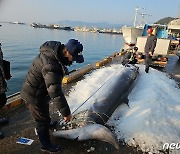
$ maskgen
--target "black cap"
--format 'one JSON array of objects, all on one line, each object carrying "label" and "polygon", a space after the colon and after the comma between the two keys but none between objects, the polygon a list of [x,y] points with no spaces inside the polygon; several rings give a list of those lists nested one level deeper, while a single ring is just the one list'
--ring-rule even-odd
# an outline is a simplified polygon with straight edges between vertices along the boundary
[{"label": "black cap", "polygon": [[71,39],[70,39],[67,44],[65,44],[66,47],[68,51],[69,51],[73,58],[73,61],[76,61],[76,63],[83,63],[84,62],[84,58],[82,54],[83,49],[83,45],[79,42],[77,41],[79,40]]}]

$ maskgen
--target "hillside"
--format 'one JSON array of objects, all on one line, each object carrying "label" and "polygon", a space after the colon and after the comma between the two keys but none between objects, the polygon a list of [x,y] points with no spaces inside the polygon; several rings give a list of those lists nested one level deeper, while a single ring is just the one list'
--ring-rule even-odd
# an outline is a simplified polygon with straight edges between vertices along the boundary
[{"label": "hillside", "polygon": [[166,25],[171,21],[177,18],[170,17],[166,17],[164,18],[163,18],[153,24],[159,24]]},{"label": "hillside", "polygon": [[95,22],[97,23],[93,22],[95,23],[80,21],[76,21],[66,20],[62,20],[64,21],[59,21],[58,24],[66,26],[73,26],[71,27],[82,26],[80,27],[84,26],[91,27],[108,28],[121,28],[123,24],[113,24],[105,22]]}]

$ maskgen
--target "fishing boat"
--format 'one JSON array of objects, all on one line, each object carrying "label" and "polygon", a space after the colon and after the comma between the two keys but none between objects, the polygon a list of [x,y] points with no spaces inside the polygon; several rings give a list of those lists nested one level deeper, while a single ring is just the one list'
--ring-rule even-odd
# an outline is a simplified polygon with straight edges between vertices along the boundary
[{"label": "fishing boat", "polygon": [[134,46],[136,43],[137,37],[142,35],[143,29],[142,28],[134,27],[122,27],[123,38],[125,39],[125,43],[129,46]]},{"label": "fishing boat", "polygon": [[[129,27],[126,26],[122,27],[123,38],[124,38],[126,44],[130,47],[135,45],[137,40],[138,35],[139,36],[142,36],[143,31],[145,23],[146,23],[145,18],[145,16],[152,16],[150,15],[145,13],[139,12],[139,8],[137,6],[135,9],[134,23],[133,26],[129,26]],[[137,15],[140,15],[141,17],[141,18],[137,24]]]},{"label": "fishing boat", "polygon": [[123,39],[124,37],[125,43],[129,46],[133,46],[137,43],[136,42],[137,37],[142,35],[144,22],[144,16],[147,14],[141,13],[141,14],[143,18],[142,22],[139,26],[137,25],[136,24],[137,16],[139,13],[139,9],[137,6],[135,10],[134,22],[133,26],[128,27],[126,26],[122,27]]}]

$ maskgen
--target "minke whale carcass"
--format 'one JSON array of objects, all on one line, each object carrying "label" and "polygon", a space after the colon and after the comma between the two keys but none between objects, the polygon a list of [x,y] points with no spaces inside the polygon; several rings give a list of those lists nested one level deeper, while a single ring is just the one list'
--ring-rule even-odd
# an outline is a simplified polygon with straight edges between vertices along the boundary
[{"label": "minke whale carcass", "polygon": [[138,75],[138,67],[130,65],[129,67],[122,67],[122,69],[118,70],[112,75],[109,78],[91,97],[82,104],[74,111],[73,118],[71,122],[70,127],[66,130],[60,130],[53,132],[53,136],[60,137],[70,139],[79,140],[79,141],[91,139],[95,139],[107,142],[113,145],[118,149],[119,149],[119,144],[116,138],[112,132],[108,128],[104,126],[105,124],[116,109],[118,106],[125,102],[125,100],[128,100],[128,95],[131,91],[133,87],[135,81]]}]

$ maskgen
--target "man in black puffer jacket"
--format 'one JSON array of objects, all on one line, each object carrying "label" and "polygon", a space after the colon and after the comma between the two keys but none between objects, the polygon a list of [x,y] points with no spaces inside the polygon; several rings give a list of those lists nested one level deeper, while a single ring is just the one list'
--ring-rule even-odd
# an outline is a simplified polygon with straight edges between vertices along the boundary
[{"label": "man in black puffer jacket", "polygon": [[49,132],[50,124],[51,120],[49,114],[49,102],[52,102],[57,105],[57,107],[63,117],[65,121],[69,121],[72,117],[71,112],[65,97],[62,91],[62,86],[61,88],[63,76],[65,75],[65,66],[71,65],[73,61],[80,63],[85,62],[82,54],[83,47],[81,43],[74,39],[70,39],[66,45],[61,44],[61,42],[53,41],[49,41],[44,43],[40,48],[40,52],[33,62],[26,76],[21,92],[21,97],[25,102],[31,113],[36,123],[36,128],[41,145],[41,150],[51,152],[57,152],[62,150],[62,148],[56,145],[53,145],[50,140],[50,136]]}]

